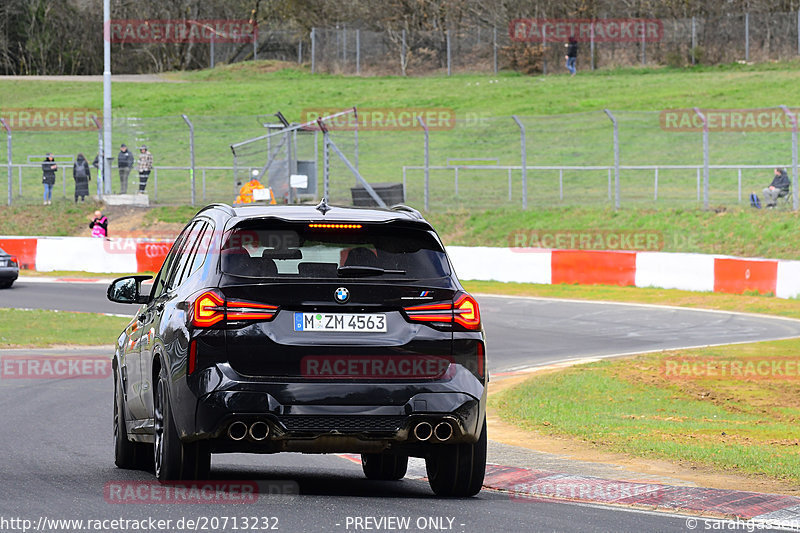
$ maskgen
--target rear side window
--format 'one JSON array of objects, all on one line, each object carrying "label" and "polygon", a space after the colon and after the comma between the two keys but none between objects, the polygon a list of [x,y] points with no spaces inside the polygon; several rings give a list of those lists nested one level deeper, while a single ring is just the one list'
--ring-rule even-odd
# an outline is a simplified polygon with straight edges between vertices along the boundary
[{"label": "rear side window", "polygon": [[390,279],[429,279],[449,276],[450,272],[446,256],[438,241],[428,230],[391,225],[328,224],[293,224],[259,221],[257,225],[238,227],[229,235],[222,249],[221,268],[227,274],[246,277],[325,279],[375,277]]}]

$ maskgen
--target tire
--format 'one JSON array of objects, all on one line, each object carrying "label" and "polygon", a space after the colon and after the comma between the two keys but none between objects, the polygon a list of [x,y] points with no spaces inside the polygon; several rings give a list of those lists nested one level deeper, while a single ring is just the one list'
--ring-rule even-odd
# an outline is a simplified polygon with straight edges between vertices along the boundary
[{"label": "tire", "polygon": [[477,442],[473,444],[433,445],[432,453],[426,459],[426,469],[430,485],[435,494],[442,497],[469,497],[480,493],[485,474],[487,445],[486,424],[484,419],[481,433]]},{"label": "tire", "polygon": [[361,459],[363,472],[368,479],[393,481],[402,479],[406,475],[408,463],[408,456],[404,455],[386,454],[362,454]]},{"label": "tire", "polygon": [[0,289],[5,289],[10,288],[13,284],[15,282],[11,281],[2,281],[4,282],[0,282]]},{"label": "tire", "polygon": [[162,368],[156,387],[154,398],[154,426],[155,434],[153,450],[154,460],[154,471],[158,480],[162,482],[186,480],[203,480],[208,478],[210,467],[210,454],[207,442],[202,441],[190,443],[184,443],[180,440],[171,410],[165,370]]},{"label": "tire", "polygon": [[149,458],[150,447],[145,444],[133,442],[128,439],[122,393],[118,379],[115,375],[114,384],[113,434],[115,463],[118,468],[125,469],[144,469],[148,468],[150,463]]}]

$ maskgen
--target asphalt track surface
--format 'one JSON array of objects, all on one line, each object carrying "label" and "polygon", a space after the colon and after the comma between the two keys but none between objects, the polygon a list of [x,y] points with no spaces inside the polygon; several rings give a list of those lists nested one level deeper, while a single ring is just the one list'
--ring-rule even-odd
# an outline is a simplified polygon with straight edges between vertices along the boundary
[{"label": "asphalt track surface", "polygon": [[[244,524],[242,517],[273,517],[257,524],[277,526],[279,531],[447,531],[462,532],[509,531],[687,531],[686,517],[545,500],[523,500],[504,493],[486,490],[471,499],[436,499],[420,476],[424,474],[416,463],[410,470],[411,477],[398,482],[377,482],[364,479],[359,465],[340,457],[292,454],[258,456],[230,454],[213,456],[211,480],[250,480],[290,489],[291,494],[259,497],[257,503],[233,504],[122,504],[107,500],[105,492],[112,482],[139,481],[157,486],[148,472],[119,470],[114,467],[111,442],[112,381],[110,377],[98,379],[24,380],[0,379],[0,409],[4,426],[0,434],[0,531],[20,531],[9,519],[28,519],[35,528],[41,519],[154,519],[173,520],[167,531],[178,531],[177,520],[199,520],[216,518],[220,523],[205,522],[208,531],[233,531],[233,517],[238,517],[239,532]],[[800,335],[800,323],[739,315],[617,305],[483,297],[480,301],[490,345],[491,367],[496,371],[566,359],[681,346],[755,340]],[[0,293],[0,307],[42,308],[131,314],[134,309],[105,302],[103,285],[22,283]],[[375,523],[390,516],[410,519],[407,529],[394,522]],[[77,531],[75,524],[65,528],[42,527],[50,531]],[[124,529],[108,522],[105,531]],[[118,333],[110,331],[110,343]],[[220,524],[227,517],[227,530]]]}]

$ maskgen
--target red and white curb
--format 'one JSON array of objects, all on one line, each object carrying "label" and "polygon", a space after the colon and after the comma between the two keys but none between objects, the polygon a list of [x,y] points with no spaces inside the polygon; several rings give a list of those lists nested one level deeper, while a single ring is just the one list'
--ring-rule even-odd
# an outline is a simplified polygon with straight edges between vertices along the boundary
[{"label": "red and white curb", "polygon": [[[587,250],[556,250],[533,248],[469,247],[451,246],[447,248],[460,279],[546,284],[596,284],[735,293],[751,292],[774,295],[781,298],[800,297],[800,261],[734,257],[717,255],[653,252]],[[0,236],[0,248],[17,257],[23,268],[42,272],[55,271],[81,271],[119,273],[158,271],[171,245],[169,240],[122,238],[101,239],[78,237],[30,237]]]},{"label": "red and white curb", "polygon": [[[724,518],[738,518],[771,527],[800,528],[800,497],[742,491],[686,486],[677,486],[631,480],[615,480],[491,464],[487,464],[484,488],[508,493],[513,500],[523,503],[545,499],[601,505],[613,505],[675,513],[689,513]],[[414,479],[425,479],[424,460],[411,458],[407,478]],[[343,458],[360,465],[360,456],[356,454],[338,454]]]}]

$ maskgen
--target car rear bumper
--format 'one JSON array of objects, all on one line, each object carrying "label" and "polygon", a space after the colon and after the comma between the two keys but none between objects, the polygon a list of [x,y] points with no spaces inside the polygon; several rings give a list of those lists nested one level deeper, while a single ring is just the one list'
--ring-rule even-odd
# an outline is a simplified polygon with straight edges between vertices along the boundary
[{"label": "car rear bumper", "polygon": [[13,281],[17,279],[19,274],[18,269],[9,267],[0,267],[0,281]]},{"label": "car rear bumper", "polygon": [[[211,391],[198,395],[193,431],[184,432],[185,440],[210,440],[213,452],[272,453],[286,451],[317,453],[376,453],[389,450],[414,455],[428,449],[430,444],[476,442],[485,416],[486,392],[484,385],[472,373],[457,365],[448,380],[421,382],[377,383],[285,381],[281,382],[242,379],[225,365],[205,372],[218,374],[200,380]],[[231,427],[242,431],[240,422],[248,429],[244,437],[236,439]],[[260,438],[265,426],[256,426],[261,432],[251,432],[255,423],[264,423],[268,428],[266,437]],[[430,425],[431,433],[428,437],[426,423]]]}]

